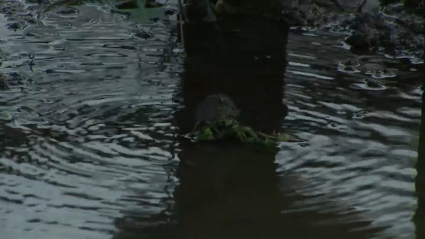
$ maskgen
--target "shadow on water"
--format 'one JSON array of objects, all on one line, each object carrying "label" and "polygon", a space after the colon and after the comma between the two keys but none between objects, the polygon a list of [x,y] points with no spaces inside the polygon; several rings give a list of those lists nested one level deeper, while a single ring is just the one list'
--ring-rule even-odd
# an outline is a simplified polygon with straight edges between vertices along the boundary
[{"label": "shadow on water", "polygon": [[[144,238],[183,238],[187,239],[250,238],[277,238],[289,236],[293,238],[369,238],[380,229],[371,229],[370,222],[361,219],[356,210],[346,208],[342,214],[337,211],[296,210],[294,204],[298,201],[309,200],[309,196],[302,196],[293,191],[282,192],[279,188],[289,186],[286,176],[278,174],[275,159],[278,148],[273,152],[265,152],[234,144],[199,144],[182,142],[179,156],[180,162],[175,175],[179,182],[172,194],[168,208],[159,215],[148,218],[128,215],[115,221],[119,232],[114,238],[121,239]],[[235,26],[231,26],[224,20],[218,24],[218,29],[211,26],[201,26],[185,29],[186,48],[187,54],[181,87],[184,109],[176,115],[176,120],[182,134],[190,131],[195,123],[194,116],[198,103],[211,94],[224,94],[232,98],[241,110],[241,121],[259,130],[266,132],[279,131],[283,120],[287,113],[287,107],[283,104],[284,94],[284,76],[287,63],[286,59],[287,27],[275,25],[256,19],[231,19]]]},{"label": "shadow on water", "polygon": [[185,49],[188,55],[185,61],[185,69],[182,80],[181,93],[184,100],[184,110],[177,118],[178,124],[183,133],[193,128],[195,112],[198,104],[208,96],[214,94],[224,94],[231,98],[241,111],[240,121],[258,130],[266,132],[277,131],[281,128],[282,121],[287,114],[287,107],[283,104],[284,88],[283,80],[287,63],[286,58],[285,44],[288,32],[283,29],[287,27],[281,24],[267,22],[256,19],[239,19],[226,19],[219,21],[217,27],[202,24],[193,26],[189,24],[184,28]]},{"label": "shadow on water", "polygon": [[363,229],[369,227],[370,222],[361,220],[356,212],[340,214],[336,212],[297,211],[282,213],[290,210],[295,202],[308,199],[295,193],[282,193],[279,189],[285,182],[286,178],[276,173],[277,166],[274,162],[275,154],[270,154],[234,145],[193,145],[185,147],[179,156],[181,161],[176,175],[180,183],[176,188],[173,194],[173,206],[159,215],[148,218],[133,216],[121,218],[116,221],[116,225],[120,232],[113,238],[120,239],[147,238],[183,238],[187,239],[204,238],[216,239],[221,238],[279,238],[283,236],[291,236],[291,238],[371,238],[378,229]]}]

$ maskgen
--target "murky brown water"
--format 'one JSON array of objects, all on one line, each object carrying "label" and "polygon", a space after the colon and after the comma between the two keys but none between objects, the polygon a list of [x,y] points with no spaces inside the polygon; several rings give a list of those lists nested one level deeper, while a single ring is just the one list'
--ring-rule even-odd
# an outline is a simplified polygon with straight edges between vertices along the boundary
[{"label": "murky brown water", "polygon": [[[241,34],[235,43],[220,37],[216,46],[227,46],[208,51],[209,43],[199,43],[209,37],[198,33],[186,39],[186,50],[191,51],[191,57],[184,58],[183,49],[177,41],[175,15],[149,24],[139,22],[158,13],[152,12],[127,19],[125,14],[110,14],[106,3],[78,6],[55,13],[47,13],[39,20],[30,20],[44,8],[24,1],[0,1],[0,48],[3,53],[0,72],[6,76],[8,89],[0,89],[1,122],[0,127],[0,229],[3,238],[120,238],[363,238],[412,238],[416,234],[412,218],[417,208],[414,176],[419,138],[422,95],[420,76],[423,65],[378,54],[354,55],[341,40],[347,35],[318,31],[285,31],[283,26],[264,25],[261,42],[274,36],[266,45],[257,44],[258,49],[252,48],[252,36]],[[197,145],[180,138],[178,134],[192,128],[195,104],[213,92],[230,95],[242,110],[241,121],[263,131],[283,130],[290,131],[306,142],[300,143],[282,143],[274,154],[234,145]],[[283,103],[289,107],[289,114],[284,120]],[[261,23],[254,21],[244,25],[247,29]],[[349,64],[347,60],[354,60],[359,64]],[[173,1],[169,8],[177,8]]]}]

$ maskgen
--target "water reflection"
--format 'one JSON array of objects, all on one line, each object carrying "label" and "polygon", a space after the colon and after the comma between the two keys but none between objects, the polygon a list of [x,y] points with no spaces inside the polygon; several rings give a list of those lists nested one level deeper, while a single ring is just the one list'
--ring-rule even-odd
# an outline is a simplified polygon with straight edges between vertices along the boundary
[{"label": "water reflection", "polygon": [[181,114],[176,117],[181,131],[186,132],[193,127],[195,111],[198,104],[208,96],[214,94],[224,94],[231,98],[241,111],[240,121],[264,132],[279,131],[283,120],[287,113],[287,107],[283,104],[284,94],[284,85],[283,81],[286,65],[286,52],[284,43],[287,42],[287,35],[286,26],[282,24],[264,22],[257,19],[222,19],[218,24],[218,29],[209,25],[192,26],[185,23],[185,45],[188,56],[185,61],[185,65],[181,86],[181,94],[184,101],[184,109]]},{"label": "water reflection", "polygon": [[157,216],[149,218],[135,216],[119,219],[115,225],[121,230],[114,238],[120,239],[141,238],[183,238],[187,239],[202,238],[276,238],[289,235],[293,238],[371,238],[377,230],[368,229],[370,222],[362,220],[353,209],[345,208],[343,214],[337,211],[321,212],[309,210],[293,211],[295,202],[303,200],[314,200],[314,196],[310,198],[298,195],[295,191],[283,193],[280,188],[289,186],[293,182],[292,178],[276,174],[277,165],[274,161],[274,153],[267,154],[235,145],[192,145],[186,147],[180,155],[181,162],[176,174],[180,182],[174,191],[172,207]]},{"label": "water reflection", "polygon": [[[140,237],[147,238],[275,238],[289,235],[293,238],[369,238],[379,229],[371,229],[370,222],[361,218],[353,207],[336,210],[326,210],[329,206],[325,202],[320,210],[297,210],[296,201],[311,200],[315,198],[301,195],[294,190],[282,192],[281,188],[292,187],[294,182],[293,175],[281,175],[277,173],[278,166],[275,162],[276,152],[265,152],[235,144],[196,144],[181,141],[179,157],[180,162],[175,175],[179,182],[166,204],[170,206],[160,214],[151,218],[132,216],[124,217],[115,222],[120,231],[114,238],[127,239]],[[197,104],[210,94],[226,94],[234,100],[241,110],[241,121],[264,132],[279,131],[283,120],[287,113],[287,107],[283,104],[284,92],[284,77],[286,66],[286,46],[288,29],[283,26],[267,29],[270,25],[259,26],[263,22],[237,18],[239,25],[230,27],[224,22],[218,27],[228,27],[220,29],[204,27],[189,29],[185,36],[188,55],[186,59],[180,95],[183,99],[184,109],[176,115],[177,123],[182,133],[190,131],[195,121],[194,117]],[[240,32],[229,35],[236,27]],[[261,30],[263,34],[255,32]]]}]

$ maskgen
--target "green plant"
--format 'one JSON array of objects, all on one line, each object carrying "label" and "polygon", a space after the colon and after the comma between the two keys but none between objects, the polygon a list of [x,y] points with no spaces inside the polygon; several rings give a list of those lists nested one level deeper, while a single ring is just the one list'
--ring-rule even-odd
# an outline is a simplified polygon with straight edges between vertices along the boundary
[{"label": "green plant", "polygon": [[269,135],[259,132],[255,132],[252,128],[241,125],[237,121],[232,118],[226,117],[221,117],[208,124],[196,132],[197,140],[200,141],[212,141],[233,140],[238,141],[242,143],[253,145],[260,146],[267,149],[275,148],[279,142],[296,142],[300,141],[293,136],[286,134],[277,134]]}]

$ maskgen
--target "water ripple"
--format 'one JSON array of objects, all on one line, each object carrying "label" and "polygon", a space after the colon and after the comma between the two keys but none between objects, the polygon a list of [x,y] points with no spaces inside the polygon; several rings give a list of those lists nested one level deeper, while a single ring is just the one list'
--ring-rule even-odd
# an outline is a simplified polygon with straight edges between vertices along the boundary
[{"label": "water ripple", "polygon": [[[321,53],[318,46],[305,43],[299,36],[294,35],[290,45],[294,57],[305,52],[309,52],[309,58],[297,58],[297,65],[289,64],[287,72],[302,71],[307,79],[287,74],[286,99],[291,110],[285,125],[293,131],[297,129],[304,132],[296,135],[307,142],[301,144],[281,144],[277,159],[282,173],[297,175],[297,192],[308,196],[308,200],[299,203],[300,210],[326,210],[324,205],[330,201],[345,202],[336,208],[349,206],[363,212],[364,217],[374,218],[374,225],[388,227],[385,233],[378,237],[399,238],[407,238],[415,232],[411,219],[417,206],[415,196],[414,178],[416,174],[414,167],[417,156],[418,133],[417,128],[420,122],[420,99],[413,96],[411,91],[412,87],[389,87],[393,82],[385,80],[395,77],[404,82],[415,88],[419,82],[410,80],[408,74],[399,70],[396,75],[393,69],[388,68],[384,60],[357,57],[349,52],[336,52],[324,44],[320,46],[336,58],[351,60],[337,62],[339,68],[351,67],[352,71],[344,73],[355,73],[357,68],[362,69],[374,79],[362,79],[350,74],[343,78],[338,77],[333,81],[312,80],[311,69],[326,68],[321,64],[330,64],[320,60],[313,62],[308,59],[321,59]],[[309,68],[299,67],[298,64],[309,64]],[[398,98],[394,95],[401,95],[406,97]]]},{"label": "water ripple", "polygon": [[[217,162],[206,162],[208,171],[198,182],[187,182],[176,170],[197,174],[178,164],[178,153],[187,148],[184,141],[178,141],[174,115],[182,107],[180,74],[183,70],[183,51],[170,31],[175,20],[136,24],[95,4],[57,8],[34,18],[42,9],[28,1],[9,1],[7,7],[1,9],[0,28],[4,84],[0,86],[0,136],[5,139],[0,142],[0,202],[6,206],[0,208],[0,225],[6,238],[40,237],[45,238],[108,238],[138,229],[144,233],[163,221],[173,225],[174,216],[170,211],[186,201],[174,198],[179,192],[175,185],[189,183],[189,190],[180,185],[180,189],[202,197],[204,181],[212,180],[216,190],[221,179],[214,170],[224,174],[231,170],[216,156]],[[257,196],[273,200],[271,214],[266,199],[255,207],[247,206],[242,212],[261,210],[259,215],[272,214],[306,216],[316,225],[331,225],[338,221],[349,223],[372,221],[372,226],[351,226],[359,231],[373,227],[384,228],[376,238],[409,238],[415,233],[411,218],[416,208],[414,181],[419,136],[417,130],[420,120],[421,92],[419,80],[413,77],[421,70],[414,65],[420,61],[411,59],[407,66],[397,61],[403,58],[382,55],[364,56],[353,55],[340,42],[348,30],[332,26],[332,34],[309,28],[299,29],[303,34],[290,33],[288,44],[288,64],[285,75],[285,102],[290,109],[282,127],[300,138],[302,142],[281,143],[275,159],[282,194],[276,197],[267,191],[274,182],[267,181],[276,171],[254,166],[257,171],[239,172],[249,174],[239,186],[248,185],[248,192],[242,200],[230,198],[225,204],[239,201],[229,209],[240,207]],[[226,211],[212,203],[205,206],[208,219],[216,215],[212,211]],[[234,156],[251,157],[254,153],[235,149]],[[203,157],[219,155],[221,151],[214,148]],[[253,195],[252,188],[267,189]],[[334,216],[315,219],[316,214]],[[234,195],[243,190],[236,186]],[[119,227],[121,219],[126,226]]]},{"label": "water ripple", "polygon": [[[6,122],[2,129],[15,144],[5,144],[5,150],[0,159],[1,180],[0,199],[9,209],[1,213],[0,220],[6,229],[5,236],[11,238],[27,235],[28,230],[34,236],[46,237],[46,229],[50,232],[48,238],[67,237],[102,238],[115,232],[114,219],[141,202],[150,204],[141,213],[155,214],[163,210],[161,199],[169,195],[163,191],[169,177],[163,167],[173,159],[174,129],[171,122],[176,105],[172,99],[180,66],[165,66],[157,61],[163,58],[164,48],[170,48],[170,37],[164,37],[167,29],[151,27],[152,38],[143,46],[149,48],[150,52],[144,51],[131,35],[138,27],[90,6],[60,8],[45,15],[40,24],[15,29],[24,31],[23,35],[5,34],[7,42],[6,58],[2,66],[9,89],[1,92],[1,101],[7,103],[8,116],[3,117]],[[145,70],[142,66],[154,60],[156,65]],[[28,67],[29,59],[33,65]],[[161,84],[148,83],[155,81]]]}]

